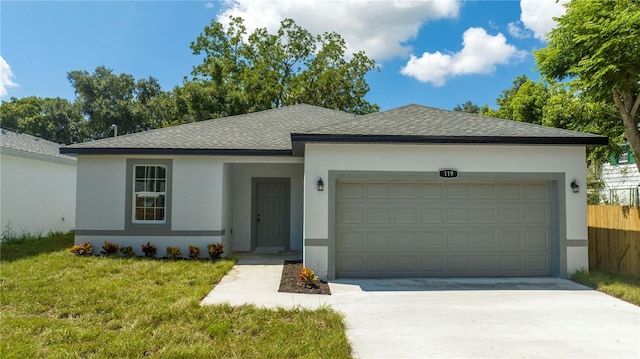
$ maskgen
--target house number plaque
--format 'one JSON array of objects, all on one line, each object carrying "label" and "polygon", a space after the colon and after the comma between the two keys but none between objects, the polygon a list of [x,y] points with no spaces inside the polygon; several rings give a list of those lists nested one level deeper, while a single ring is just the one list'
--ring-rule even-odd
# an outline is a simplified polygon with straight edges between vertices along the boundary
[{"label": "house number plaque", "polygon": [[457,178],[458,176],[458,171],[455,169],[440,169],[439,171],[440,177],[445,178]]}]

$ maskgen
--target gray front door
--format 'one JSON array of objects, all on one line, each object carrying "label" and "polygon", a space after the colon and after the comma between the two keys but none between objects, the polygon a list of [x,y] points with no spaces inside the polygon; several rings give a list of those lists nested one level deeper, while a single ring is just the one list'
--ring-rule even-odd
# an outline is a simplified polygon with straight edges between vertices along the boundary
[{"label": "gray front door", "polygon": [[284,250],[288,249],[289,235],[289,194],[290,186],[288,178],[263,178],[261,179],[254,179],[254,191],[255,196],[253,225],[255,236],[255,247],[264,248],[276,248]]}]

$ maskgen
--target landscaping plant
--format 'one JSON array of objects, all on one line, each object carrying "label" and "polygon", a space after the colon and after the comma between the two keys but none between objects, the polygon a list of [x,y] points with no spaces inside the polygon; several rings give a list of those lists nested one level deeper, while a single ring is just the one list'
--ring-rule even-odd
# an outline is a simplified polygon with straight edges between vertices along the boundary
[{"label": "landscaping plant", "polygon": [[142,245],[141,249],[144,254],[145,257],[152,258],[156,256],[157,248],[155,245],[150,244],[150,242],[146,242],[148,243]]},{"label": "landscaping plant", "polygon": [[120,250],[121,254],[126,257],[131,257],[135,256],[135,253],[132,247],[130,246],[123,246],[125,247],[121,247]]},{"label": "landscaping plant", "polygon": [[315,276],[315,274],[313,270],[307,267],[303,267],[300,272],[299,276],[298,285],[301,286],[306,287],[308,288],[313,287],[314,283],[318,281],[319,280],[317,276]]},{"label": "landscaping plant", "polygon": [[207,245],[209,255],[211,259],[216,260],[221,258],[221,256],[224,252],[223,250],[224,246],[221,242],[217,244],[211,244]]},{"label": "landscaping plant", "polygon": [[199,258],[200,254],[200,248],[197,246],[189,245],[189,258],[196,260]]},{"label": "landscaping plant", "polygon": [[70,252],[75,254],[77,255],[81,255],[85,256],[90,255],[93,253],[93,248],[89,242],[72,246]]},{"label": "landscaping plant", "polygon": [[174,260],[180,258],[181,256],[181,252],[179,248],[178,247],[174,247],[168,246],[167,248],[166,246],[166,251],[167,257]]},{"label": "landscaping plant", "polygon": [[101,253],[108,256],[118,254],[116,253],[120,250],[120,246],[118,245],[105,240],[102,249]]}]

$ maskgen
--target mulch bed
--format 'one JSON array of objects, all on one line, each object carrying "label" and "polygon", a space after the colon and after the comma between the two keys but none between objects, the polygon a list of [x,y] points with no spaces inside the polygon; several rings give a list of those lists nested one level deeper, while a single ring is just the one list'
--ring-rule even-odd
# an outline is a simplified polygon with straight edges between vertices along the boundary
[{"label": "mulch bed", "polygon": [[315,294],[330,295],[331,293],[328,283],[319,280],[310,287],[307,287],[298,285],[298,277],[303,266],[301,260],[291,261],[285,260],[280,284],[278,292],[302,293],[309,294]]}]

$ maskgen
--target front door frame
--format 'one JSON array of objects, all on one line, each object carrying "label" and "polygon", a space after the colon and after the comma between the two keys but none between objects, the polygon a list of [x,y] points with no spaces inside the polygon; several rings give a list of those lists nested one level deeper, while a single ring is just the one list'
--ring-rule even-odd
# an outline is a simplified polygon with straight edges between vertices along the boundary
[{"label": "front door frame", "polygon": [[257,215],[259,206],[258,199],[258,184],[265,183],[279,183],[285,185],[284,198],[284,212],[285,222],[283,234],[283,240],[286,251],[290,250],[290,245],[291,207],[291,179],[288,177],[252,177],[251,182],[251,201],[252,205],[251,212],[251,250],[255,250],[257,243]]}]

